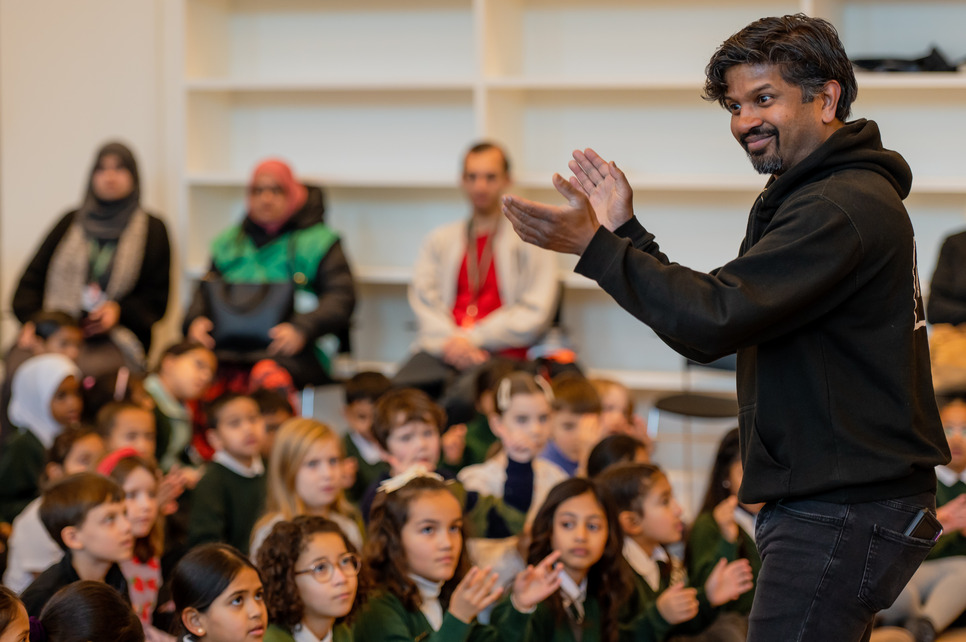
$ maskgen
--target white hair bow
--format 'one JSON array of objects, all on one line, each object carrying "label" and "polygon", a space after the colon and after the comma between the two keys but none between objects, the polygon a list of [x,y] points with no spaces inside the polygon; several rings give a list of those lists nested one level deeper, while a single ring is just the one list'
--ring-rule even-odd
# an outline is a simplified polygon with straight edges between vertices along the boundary
[{"label": "white hair bow", "polygon": [[421,464],[417,464],[406,471],[400,474],[383,481],[378,488],[378,492],[382,492],[389,494],[398,490],[407,485],[409,482],[419,478],[427,478],[434,479],[440,482],[444,482],[444,478],[440,475],[434,472],[429,471],[425,465]]}]

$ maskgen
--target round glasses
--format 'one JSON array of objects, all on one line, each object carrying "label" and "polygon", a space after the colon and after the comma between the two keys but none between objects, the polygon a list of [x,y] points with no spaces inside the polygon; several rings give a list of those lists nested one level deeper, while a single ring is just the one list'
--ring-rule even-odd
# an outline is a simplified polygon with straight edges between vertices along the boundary
[{"label": "round glasses", "polygon": [[337,564],[340,571],[346,576],[356,576],[360,570],[361,564],[360,558],[356,555],[351,553],[346,553],[339,558],[335,564],[328,560],[324,559],[311,567],[307,569],[295,571],[294,575],[310,574],[314,580],[320,583],[325,583],[331,580]]}]

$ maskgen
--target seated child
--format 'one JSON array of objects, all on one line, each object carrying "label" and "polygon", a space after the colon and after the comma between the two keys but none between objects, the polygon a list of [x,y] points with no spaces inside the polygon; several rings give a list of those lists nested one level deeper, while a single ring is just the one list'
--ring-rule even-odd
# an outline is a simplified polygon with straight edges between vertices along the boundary
[{"label": "seated child", "polygon": [[[702,507],[690,530],[687,543],[685,558],[690,579],[695,585],[702,585],[707,581],[720,559],[732,560],[748,559],[755,581],[762,565],[754,540],[754,523],[761,504],[749,505],[738,502],[737,494],[743,475],[739,446],[739,430],[735,428],[724,435],[720,443],[710,475],[708,487]],[[755,592],[753,587],[737,599],[722,606],[722,610],[740,614],[746,627]]]},{"label": "seated child", "polygon": [[161,473],[151,459],[144,458],[132,448],[128,447],[112,452],[98,466],[98,472],[108,476],[119,484],[124,492],[126,512],[134,539],[133,556],[119,564],[128,583],[131,602],[137,615],[145,629],[152,627],[154,614],[162,581],[160,562],[163,544],[163,522],[160,516],[157,492]]},{"label": "seated child", "polygon": [[601,408],[600,399],[593,385],[586,379],[574,373],[564,373],[556,377],[553,382],[553,409],[550,439],[540,457],[555,464],[562,469],[570,476],[576,475],[580,466],[585,463],[587,457],[594,444],[599,440],[599,423]]},{"label": "seated child", "polygon": [[514,584],[514,601],[506,610],[502,629],[477,623],[476,616],[501,597],[502,589],[496,586],[497,577],[487,569],[471,568],[464,546],[463,515],[459,500],[438,474],[414,472],[386,481],[373,504],[370,536],[364,551],[364,582],[378,591],[371,595],[353,625],[354,642],[384,642],[400,640],[428,640],[434,642],[460,640],[513,642],[522,638],[529,610],[557,588],[559,581],[554,565],[555,555],[517,575]]},{"label": "seated child", "polygon": [[123,490],[112,480],[94,473],[82,472],[62,479],[45,491],[40,509],[40,516],[46,528],[65,553],[61,561],[45,570],[21,595],[29,615],[38,616],[49,599],[62,587],[80,580],[104,582],[118,591],[130,605],[127,583],[118,563],[132,557],[133,541],[130,524],[126,516]]},{"label": "seated child", "polygon": [[79,389],[81,374],[74,362],[64,355],[51,353],[30,358],[22,364],[13,377],[10,417],[20,430],[6,445],[0,458],[0,522],[11,522],[33,500],[39,495],[39,480],[44,468],[45,450],[51,447],[55,438],[67,427],[77,423],[80,417],[82,405]]},{"label": "seated child", "polygon": [[[459,473],[458,478],[466,490],[502,499],[508,504],[527,515],[530,522],[553,486],[567,478],[567,474],[552,462],[536,458],[546,447],[549,437],[552,393],[549,384],[541,377],[524,372],[515,372],[502,378],[496,388],[495,411],[489,417],[490,427],[502,443],[502,451],[483,463],[466,467]],[[490,523],[486,532],[487,537],[506,537],[519,534],[520,528],[507,529],[508,525]]]},{"label": "seated child", "polygon": [[244,554],[226,544],[204,544],[193,549],[184,556],[173,570],[170,582],[178,626],[178,640],[189,640],[193,642],[239,642],[245,640],[258,641],[263,639],[267,625],[267,614],[262,583],[257,570]]},{"label": "seated child", "polygon": [[107,452],[113,452],[125,448],[132,448],[143,458],[154,460],[156,445],[155,415],[151,411],[128,401],[112,401],[101,408],[97,415],[97,429],[103,440]]},{"label": "seated child", "polygon": [[12,392],[11,385],[14,373],[28,357],[51,353],[62,354],[76,363],[83,343],[83,333],[76,319],[70,315],[60,311],[39,311],[22,328],[17,344],[17,348],[11,349],[4,364],[4,374],[3,381],[0,385],[0,446],[6,443],[16,430],[16,426],[10,420],[8,410]]},{"label": "seated child", "polygon": [[255,560],[261,544],[277,523],[294,518],[299,515],[316,515],[335,521],[358,549],[362,546],[362,527],[360,514],[344,499],[342,483],[343,457],[339,436],[326,425],[313,419],[298,417],[285,422],[279,432],[267,473],[268,485],[265,514],[258,521],[253,532],[250,557]]},{"label": "seated child", "polygon": [[[44,571],[63,557],[63,551],[44,526],[39,513],[42,497],[38,497],[25,508],[13,523],[12,534],[8,542],[8,565],[3,577],[3,584],[20,593]],[[67,429],[55,439],[53,445],[47,452],[47,461],[41,483],[41,487],[46,487],[69,475],[93,470],[104,452],[103,439],[92,429],[81,426]]]},{"label": "seated child", "polygon": [[247,554],[253,528],[264,507],[266,492],[265,469],[260,455],[264,432],[264,422],[257,403],[250,397],[234,393],[225,393],[213,402],[208,413],[209,420],[208,440],[215,449],[215,454],[193,492],[188,528],[188,546],[211,542],[225,542]]},{"label": "seated child", "polygon": [[587,476],[591,478],[597,477],[604,470],[612,465],[625,462],[644,463],[650,463],[649,449],[644,442],[625,434],[612,434],[601,439],[593,448],[588,457],[586,469]]},{"label": "seated child", "polygon": [[51,597],[39,617],[39,624],[43,631],[43,637],[31,635],[31,639],[40,642],[86,642],[106,640],[113,642],[145,642],[145,632],[130,605],[118,591],[102,582],[81,580],[64,587]]},{"label": "seated child", "polygon": [[598,393],[601,401],[601,435],[620,434],[625,434],[638,439],[644,443],[648,449],[652,446],[648,435],[646,422],[640,417],[634,414],[634,401],[628,388],[624,385],[614,380],[593,377],[590,381]]},{"label": "seated child", "polygon": [[291,403],[284,392],[276,389],[261,388],[252,392],[251,397],[257,402],[265,424],[265,437],[262,447],[261,454],[264,461],[268,461],[271,456],[277,431],[285,421],[294,417],[295,413]]},{"label": "seated child", "polygon": [[753,588],[753,574],[749,561],[744,559],[728,562],[724,557],[717,559],[704,584],[697,590],[686,587],[687,575],[682,563],[667,553],[665,546],[680,541],[683,534],[682,510],[674,498],[668,479],[658,467],[648,464],[624,463],[610,467],[599,476],[599,483],[613,499],[623,540],[623,555],[633,571],[635,592],[631,604],[633,612],[644,614],[653,629],[663,635],[700,633],[713,626],[722,639],[744,638],[748,623],[718,617],[717,609]]},{"label": "seated child", "polygon": [[307,639],[306,634],[312,634],[312,639],[332,642],[351,642],[352,636],[345,622],[359,601],[358,582],[361,560],[357,550],[338,524],[322,517],[303,515],[276,524],[259,551],[257,564],[263,580],[270,624],[264,638],[266,642],[290,642]]},{"label": "seated child", "polygon": [[379,398],[391,388],[391,381],[379,372],[360,372],[348,380],[344,385],[345,404],[342,411],[348,427],[343,439],[343,449],[347,458],[355,461],[355,474],[347,478],[346,496],[350,502],[358,503],[368,488],[378,479],[388,472],[389,467],[382,457],[382,451],[372,432],[375,405]]},{"label": "seated child", "polygon": [[0,642],[27,642],[30,629],[30,623],[26,609],[13,590],[5,586],[0,586]]}]

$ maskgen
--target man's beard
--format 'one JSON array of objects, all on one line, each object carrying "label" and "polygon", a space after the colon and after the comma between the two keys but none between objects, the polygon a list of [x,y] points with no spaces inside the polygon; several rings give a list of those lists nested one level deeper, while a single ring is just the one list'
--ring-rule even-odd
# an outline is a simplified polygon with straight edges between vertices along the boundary
[{"label": "man's beard", "polygon": [[[781,155],[779,135],[777,129],[771,128],[757,127],[750,131],[743,137],[741,143],[754,169],[761,174],[781,174],[784,162]],[[744,138],[751,135],[768,135],[773,137],[775,150],[774,152],[769,152],[767,148],[754,154],[748,151]]]}]

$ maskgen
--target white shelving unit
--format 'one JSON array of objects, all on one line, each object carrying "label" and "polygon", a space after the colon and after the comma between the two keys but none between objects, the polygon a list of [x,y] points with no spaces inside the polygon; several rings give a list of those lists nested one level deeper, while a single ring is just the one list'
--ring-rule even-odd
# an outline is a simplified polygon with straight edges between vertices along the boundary
[{"label": "white shelving unit", "polygon": [[[363,363],[398,363],[412,338],[412,316],[404,295],[412,262],[428,230],[467,214],[458,186],[460,156],[471,141],[493,138],[509,148],[518,192],[528,197],[559,200],[548,179],[554,171],[564,172],[572,148],[591,146],[623,166],[637,191],[637,211],[674,261],[707,270],[732,258],[743,233],[748,207],[765,179],[754,174],[729,132],[726,113],[701,99],[704,66],[718,43],[757,17],[802,11],[832,19],[852,56],[919,56],[934,43],[955,60],[966,56],[960,28],[966,23],[966,4],[952,0],[725,0],[408,0],[181,0],[165,7],[175,68],[167,76],[174,102],[170,122],[171,169],[178,175],[178,234],[184,271],[195,276],[204,270],[211,237],[241,216],[246,175],[259,159],[274,154],[288,159],[303,178],[326,186],[329,199],[328,221],[340,231],[360,284],[360,302],[354,324],[356,357]],[[966,113],[966,74],[861,75],[854,115],[879,120],[886,145],[903,152],[915,171],[914,195],[907,201],[917,232],[922,280],[928,285],[941,237],[964,224],[966,212],[966,166],[960,150]],[[588,281],[572,273],[573,257],[560,257],[566,287],[564,322],[589,368],[614,374],[639,387],[675,387],[682,360]]]}]

